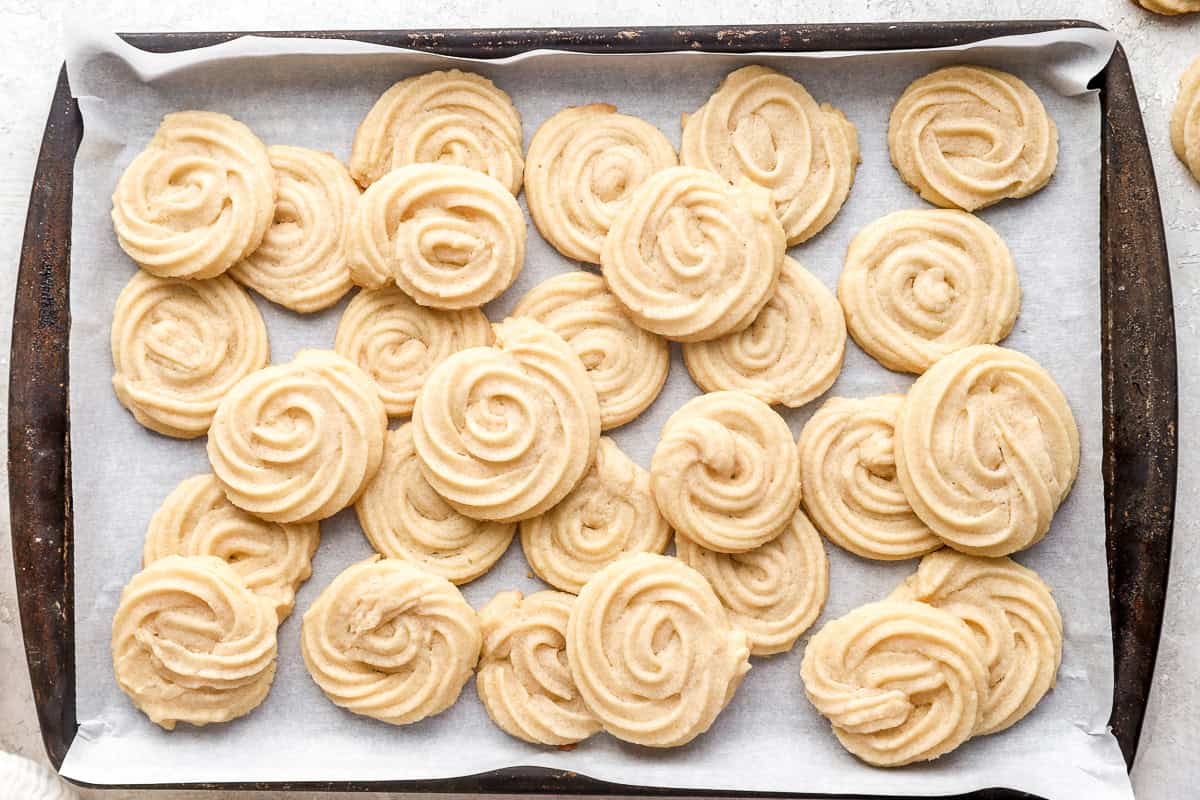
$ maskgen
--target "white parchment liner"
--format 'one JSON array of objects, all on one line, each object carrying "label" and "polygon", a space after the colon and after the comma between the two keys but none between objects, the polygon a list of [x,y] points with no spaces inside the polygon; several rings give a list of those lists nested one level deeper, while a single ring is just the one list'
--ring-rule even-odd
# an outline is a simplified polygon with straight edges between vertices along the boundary
[{"label": "white parchment liner", "polygon": [[[1066,624],[1065,654],[1057,686],[1027,719],[1003,734],[976,739],[936,762],[887,771],[866,767],[845,752],[803,695],[798,666],[804,640],[789,654],[758,660],[734,700],[708,733],[683,749],[652,752],[600,735],[570,751],[537,748],[506,736],[488,720],[470,685],[452,710],[417,725],[398,729],[344,712],[326,700],[304,670],[298,647],[300,615],[340,570],[371,552],[350,511],[325,522],[312,578],[297,595],[297,611],[280,629],[279,670],[269,698],[254,714],[229,724],[162,732],[133,708],[114,682],[109,653],[110,624],[121,587],[139,567],[144,529],[161,500],[181,479],[207,470],[203,439],[184,443],[146,432],[118,403],[112,390],[109,333],[113,304],[135,267],[118,247],[109,218],[110,194],[122,170],[149,139],[164,112],[194,108],[224,111],[249,124],[265,142],[308,146],[348,157],[355,127],[379,94],[398,79],[456,60],[355,42],[250,38],[186,53],[158,55],[141,52],[112,37],[77,32],[71,37],[67,68],[86,126],[76,165],[71,288],[71,431],[75,529],[77,712],[82,725],[62,769],[69,778],[97,783],[426,779],[466,775],[519,764],[554,767],[625,784],[730,790],[856,793],[951,793],[1002,785],[1050,797],[1132,798],[1117,744],[1106,728],[1113,683],[1102,500],[1099,269],[1100,106],[1085,84],[1104,67],[1115,41],[1101,31],[1068,31],[996,40],[958,49],[902,53],[730,56],[689,52],[630,56],[543,52],[469,65],[509,91],[523,117],[526,142],[542,121],[565,106],[606,100],[657,125],[677,144],[680,114],[697,109],[727,72],[746,63],[766,63],[801,80],[819,101],[832,101],[858,126],[864,160],[846,206],[824,233],[790,251],[829,286],[835,287],[847,243],[857,229],[890,211],[924,205],[890,168],[885,130],[891,105],[909,81],[943,63],[971,60],[1014,71],[1038,91],[1061,131],[1061,161],[1050,186],[1032,197],[982,211],[1012,249],[1025,292],[1020,317],[1006,344],[1035,356],[1062,384],[1081,426],[1082,456],[1079,480],[1044,541],[1017,559],[1039,571],[1054,589]],[[885,594],[916,565],[866,562],[829,545],[832,590],[820,624]],[[274,360],[285,361],[300,347],[330,346],[344,303],[323,313],[301,317],[255,297],[267,321]],[[649,412],[613,434],[623,449],[645,465],[669,412],[697,392],[675,351],[668,388]],[[530,225],[526,266],[515,286],[485,309],[498,321],[527,290],[548,276],[577,267],[550,248]],[[883,369],[850,342],[844,371],[828,396],[903,391],[912,379]],[[516,543],[495,568],[464,591],[476,608],[501,589],[538,590]],[[796,433],[819,402],[785,415]]]}]

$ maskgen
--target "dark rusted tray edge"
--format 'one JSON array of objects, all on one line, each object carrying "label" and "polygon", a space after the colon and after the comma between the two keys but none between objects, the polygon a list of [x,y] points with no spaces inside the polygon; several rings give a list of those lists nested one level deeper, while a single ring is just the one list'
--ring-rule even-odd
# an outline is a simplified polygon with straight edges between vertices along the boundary
[{"label": "dark rusted tray edge", "polygon": [[[1099,80],[1103,111],[1102,245],[1101,268],[1105,430],[1104,457],[1111,609],[1114,632],[1116,684],[1111,724],[1128,763],[1132,764],[1152,677],[1167,581],[1175,485],[1177,410],[1173,315],[1169,270],[1152,164],[1127,60],[1120,48]],[[77,727],[74,711],[73,576],[71,563],[69,433],[66,408],[71,179],[83,123],[61,72],[31,192],[16,298],[10,379],[10,500],[14,558],[29,667],[44,741],[50,760],[59,767]],[[948,46],[1000,35],[1101,26],[1081,20],[787,26],[406,31],[254,32],[258,35],[354,39],[492,59],[536,48],[636,52],[688,49],[734,52],[835,49],[884,49]],[[200,783],[120,788],[519,793],[636,794],[647,796],[750,795],[624,786],[554,770],[517,768],[441,781]],[[122,34],[127,41],[147,51],[166,52],[218,44],[245,32]],[[1009,789],[987,789],[960,796],[988,800],[1032,797]],[[826,797],[812,794],[778,794],[782,797]],[[1119,203],[1109,195],[1127,192]]]}]

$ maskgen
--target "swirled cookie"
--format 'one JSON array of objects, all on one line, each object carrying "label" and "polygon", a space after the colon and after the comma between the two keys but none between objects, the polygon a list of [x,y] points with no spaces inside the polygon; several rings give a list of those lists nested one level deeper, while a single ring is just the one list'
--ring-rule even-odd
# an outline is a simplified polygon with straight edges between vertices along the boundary
[{"label": "swirled cookie", "polygon": [[788,651],[817,618],[828,595],[828,560],[819,535],[802,511],[797,510],[790,524],[775,539],[747,552],[732,554],[717,553],[698,545],[683,535],[675,537],[677,557],[707,578],[730,615],[731,621],[748,634],[752,655],[764,656]]},{"label": "swirled cookie", "polygon": [[358,202],[359,190],[344,165],[329,153],[291,146],[270,146],[267,151],[277,179],[278,193],[272,222],[258,248],[230,268],[229,276],[272,301],[299,313],[310,313],[335,305],[352,286],[346,255],[349,226]]},{"label": "swirled cookie", "polygon": [[526,225],[520,208],[513,196],[491,177],[462,167],[438,164],[418,164],[395,170],[370,186],[362,196],[351,226],[351,274],[355,281],[368,288],[377,288],[392,280],[420,305],[446,309],[477,307],[495,298],[512,284],[524,264]]},{"label": "swirled cookie", "polygon": [[1035,572],[1007,558],[992,559],[970,556],[943,549],[923,557],[917,571],[891,594],[889,600],[915,600],[943,609],[962,619],[975,635],[984,654],[989,679],[981,716],[974,733],[979,736],[1004,730],[1028,714],[1054,684],[1062,656],[1062,620],[1049,588]]},{"label": "swirled cookie", "polygon": [[1190,13],[1200,13],[1200,0],[1134,0],[1138,5],[1156,14],[1173,16]]},{"label": "swirled cookie", "polygon": [[[1197,58],[1185,72],[1180,80],[1180,91],[1171,117],[1170,134],[1174,151],[1196,179],[1200,182],[1200,58]],[[1192,10],[1200,12],[1200,0]]]},{"label": "swirled cookie", "polygon": [[766,305],[747,329],[708,341],[684,343],[683,359],[694,381],[705,391],[742,390],[769,404],[781,404],[794,408],[804,405],[829,389],[841,371],[846,339],[846,325],[842,309],[834,295],[814,276],[793,259],[785,256],[777,287]]},{"label": "swirled cookie", "polygon": [[349,169],[359,184],[366,188],[390,170],[417,163],[442,163],[460,166],[484,173],[497,180],[515,195],[520,189],[523,169],[521,120],[508,95],[489,80],[477,74],[455,70],[435,71],[403,80],[393,85],[378,99],[355,133]]},{"label": "swirled cookie", "polygon": [[243,377],[265,366],[270,359],[267,331],[259,311],[245,291],[226,276],[200,281],[157,277],[140,269],[120,293],[115,307],[111,333],[111,349],[114,366],[113,387],[118,398],[140,424],[159,433],[178,438],[195,438],[207,432],[221,398]]},{"label": "swirled cookie", "polygon": [[228,502],[219,482],[210,474],[187,478],[170,493],[151,519],[143,549],[143,564],[147,566],[167,556],[216,556],[229,564],[251,590],[272,603],[281,622],[293,609],[295,592],[311,574],[311,560],[320,540],[319,523],[280,524],[259,519]]},{"label": "swirled cookie", "polygon": [[896,211],[864,227],[851,241],[837,291],[851,335],[865,351],[889,369],[920,374],[944,355],[972,344],[994,344],[1009,334],[1020,308],[1021,291],[1015,266],[1005,243],[988,224],[966,212],[940,209]]},{"label": "swirled cookie", "polygon": [[220,558],[204,556],[187,557],[175,555],[157,560],[132,578],[124,588],[113,620],[111,650],[118,685],[151,721],[170,731],[179,721],[199,726],[231,720],[249,713],[265,699],[274,678],[277,648],[275,603],[252,592],[236,572]]},{"label": "swirled cookie", "polygon": [[617,113],[615,105],[596,103],[584,106],[567,108],[546,119],[531,140],[525,170],[525,191],[530,214],[542,237],[567,258],[599,264],[601,247],[617,211],[628,203],[631,193],[653,173],[677,164],[676,152],[668,139],[654,126],[638,118]]},{"label": "swirled cookie", "polygon": [[450,355],[462,349],[490,344],[492,340],[491,326],[481,309],[441,310],[420,306],[395,286],[361,291],[349,303],[338,325],[334,347],[337,352],[356,364],[374,380],[388,414],[397,417],[411,414],[417,394],[432,369]]},{"label": "swirled cookie", "polygon": [[591,273],[577,271],[554,276],[540,284],[524,296],[513,311],[513,315],[529,317],[542,323],[565,340],[584,363],[599,398],[602,429],[607,430],[632,421],[654,402],[665,384],[669,370],[669,347],[664,339],[637,326],[628,316],[618,300],[607,289],[602,278]]},{"label": "swirled cookie", "polygon": [[705,577],[675,558],[645,552],[617,560],[599,572],[584,586],[572,609],[567,628],[567,654],[571,672],[586,705],[608,733],[627,742],[654,747],[682,746],[707,730],[732,697],[750,666],[747,634],[732,622]]},{"label": "swirled cookie", "polygon": [[971,65],[945,66],[913,82],[897,101],[890,118],[888,136],[891,159],[902,179],[926,200],[938,206],[973,211],[1008,198],[1023,198],[1046,186],[1058,162],[1058,132],[1037,95],[1020,78],[995,69]]},{"label": "swirled cookie", "polygon": [[303,350],[289,363],[267,367],[239,381],[219,403],[206,446],[213,471],[231,502],[260,518],[277,522],[309,522],[327,518],[355,501],[380,464],[388,419],[373,383],[357,366],[330,350]]},{"label": "swirled cookie", "polygon": [[498,593],[479,613],[483,643],[476,681],[478,695],[491,719],[508,734],[532,743],[561,746],[580,742],[600,730],[600,724],[584,704],[572,678],[566,652],[566,634],[569,615],[576,598],[569,594],[553,591],[541,591],[524,598],[518,590]]},{"label": "swirled cookie", "polygon": [[496,346],[465,349],[449,357],[432,371],[418,396],[413,414],[413,438],[424,476],[437,493],[462,514],[477,519],[512,522],[537,516],[558,503],[578,483],[593,462],[600,433],[600,413],[596,394],[583,365],[565,341],[544,326],[528,318],[512,317],[494,326]]},{"label": "swirled cookie", "polygon": [[745,178],[769,190],[790,247],[809,239],[830,223],[848,196],[860,158],[857,130],[842,112],[825,103],[818,105],[802,84],[765,66],[753,65],[729,73],[703,107],[684,119],[680,159],[683,164],[715,172],[733,184]]},{"label": "swirled cookie", "polygon": [[486,573],[504,553],[517,530],[514,524],[481,522],[459,514],[436,493],[422,475],[413,443],[411,423],[387,432],[381,466],[355,506],[360,525],[374,549],[386,557],[403,559],[456,584],[466,583]]},{"label": "swirled cookie", "polygon": [[1003,556],[1033,545],[1045,535],[1055,510],[1070,491],[1079,466],[1079,438],[1076,424],[1066,398],[1051,376],[1033,359],[1017,351],[990,345],[975,345],[941,359],[914,383],[897,415],[894,445],[897,478],[917,516],[951,548],[975,555]]},{"label": "swirled cookie", "polygon": [[841,744],[856,757],[874,766],[891,767],[935,759],[958,747],[972,735],[981,717],[988,689],[986,658],[969,627],[952,613],[921,603],[888,600],[864,605],[829,623],[809,640],[800,669],[808,699],[830,722]]},{"label": "swirled cookie", "polygon": [[300,649],[311,677],[333,703],[352,712],[397,725],[409,724],[440,713],[454,704],[476,666],[482,639],[477,615],[452,583],[402,560],[372,557],[348,567],[333,580],[304,614]]},{"label": "swirled cookie", "polygon": [[883,560],[901,560],[919,556],[941,547],[941,542],[914,513],[897,481],[893,445],[895,418],[904,399],[903,395],[888,395],[858,399],[831,398],[806,422],[798,441],[804,507],[815,526],[833,543],[862,557]]},{"label": "swirled cookie", "polygon": [[596,572],[624,555],[639,552],[663,553],[671,539],[670,527],[659,511],[651,493],[649,473],[624,454],[611,438],[601,437],[593,464],[582,480],[562,501],[544,513],[520,523],[521,543],[527,562],[539,578],[564,591],[576,594]]},{"label": "swirled cookie", "polygon": [[663,515],[675,530],[708,549],[726,553],[744,552],[760,546],[779,535],[792,518],[801,500],[799,457],[786,421],[764,403],[743,391],[723,391],[702,395],[687,402],[666,421],[651,462],[651,489]]},{"label": "swirled cookie", "polygon": [[609,287],[640,327],[678,341],[702,341],[747,328],[770,298],[782,265],[785,246],[783,231],[765,190],[750,184],[732,188],[714,173],[690,167],[673,167],[654,174],[639,187],[615,217],[601,251],[602,272]]},{"label": "swirled cookie", "polygon": [[224,114],[202,111],[167,113],[151,141],[124,171],[113,194],[112,218],[120,246],[142,268],[158,276],[198,279],[219,276],[258,247],[272,221],[276,195],[276,179],[265,146],[246,125]]}]

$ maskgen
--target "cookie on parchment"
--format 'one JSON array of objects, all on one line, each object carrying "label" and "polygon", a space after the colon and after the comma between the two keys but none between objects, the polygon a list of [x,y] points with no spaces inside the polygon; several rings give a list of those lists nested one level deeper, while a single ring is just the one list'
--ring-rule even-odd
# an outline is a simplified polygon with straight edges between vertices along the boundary
[{"label": "cookie on parchment", "polygon": [[273,219],[276,197],[276,178],[265,146],[246,125],[225,114],[205,111],[185,111],[165,115],[153,138],[124,171],[113,194],[112,220],[121,248],[143,269],[161,277],[200,279],[217,277],[258,248]]},{"label": "cookie on parchment", "polygon": [[270,146],[268,154],[277,179],[278,191],[273,220],[258,248],[230,268],[229,276],[272,301],[299,313],[310,313],[335,305],[352,286],[347,260],[349,226],[358,202],[359,190],[344,165],[329,153],[291,146]]}]

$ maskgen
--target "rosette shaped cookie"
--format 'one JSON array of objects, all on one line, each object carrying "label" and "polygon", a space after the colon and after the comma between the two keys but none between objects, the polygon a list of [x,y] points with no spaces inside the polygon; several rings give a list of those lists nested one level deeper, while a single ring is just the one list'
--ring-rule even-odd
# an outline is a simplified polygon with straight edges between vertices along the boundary
[{"label": "rosette shaped cookie", "polygon": [[676,531],[708,549],[726,553],[749,551],[775,538],[792,519],[801,499],[799,457],[786,422],[765,403],[744,392],[725,391],[705,394],[688,401],[666,421],[651,462],[651,488],[661,512]]},{"label": "rosette shaped cookie", "polygon": [[662,553],[670,542],[671,529],[659,511],[651,492],[649,473],[624,454],[611,438],[601,437],[594,462],[582,480],[561,502],[541,515],[520,523],[522,549],[531,568],[541,579],[563,591],[577,593],[596,572],[626,554],[642,552]]},{"label": "rosette shaped cookie", "polygon": [[941,547],[942,543],[916,515],[897,481],[894,451],[895,420],[904,398],[901,394],[856,399],[832,397],[806,422],[798,441],[803,492],[802,504],[815,525],[831,542],[862,557],[881,560],[901,560],[919,556]]},{"label": "rosette shaped cookie", "polygon": [[205,474],[186,479],[171,492],[151,519],[143,549],[143,564],[147,566],[170,555],[193,556],[215,556],[230,565],[251,591],[272,603],[281,622],[293,609],[295,592],[311,574],[311,560],[320,540],[319,523],[284,524],[268,522],[254,517],[228,501],[218,481],[211,475]]},{"label": "rosette shaped cookie", "polygon": [[532,319],[514,317],[494,326],[496,346],[466,349],[451,356],[433,370],[417,398],[413,414],[413,438],[423,473],[431,486],[459,512],[475,519],[512,522],[537,516],[558,503],[582,478],[594,459],[600,432],[600,413],[596,393],[580,360],[560,337]]},{"label": "rosette shaped cookie", "polygon": [[554,276],[540,284],[523,297],[512,313],[516,316],[525,316],[539,321],[564,339],[584,363],[599,398],[602,428],[607,430],[632,421],[654,402],[665,384],[669,370],[669,347],[664,339],[637,326],[629,317],[615,296],[608,291],[602,278],[591,273],[579,271]]},{"label": "rosette shaped cookie", "polygon": [[566,653],[566,634],[569,615],[576,598],[572,595],[554,591],[542,591],[523,598],[519,591],[506,591],[496,595],[479,613],[483,637],[483,645],[476,682],[477,692],[491,719],[508,734],[535,744],[562,746],[580,742],[600,730],[600,724],[584,704],[572,677]]},{"label": "rosette shaped cookie", "polygon": [[489,175],[515,195],[520,189],[523,169],[521,120],[508,95],[489,80],[477,74],[456,70],[436,71],[403,80],[395,84],[379,98],[357,130],[350,160],[350,171],[359,184],[365,187],[378,180],[390,170],[417,163],[440,163],[461,166]]},{"label": "rosette shaped cookie", "polygon": [[410,415],[418,393],[432,369],[452,354],[466,348],[489,345],[492,340],[491,326],[481,309],[444,310],[427,308],[419,305],[396,287],[386,287],[381,289],[360,291],[349,303],[338,325],[334,347],[337,352],[356,364],[374,380],[388,414],[397,417]]},{"label": "rosette shaped cookie", "polygon": [[644,553],[622,558],[600,571],[584,586],[571,612],[567,630],[567,654],[571,672],[585,703],[607,732],[625,741],[652,747],[681,747],[707,730],[732,697],[750,665],[746,632],[733,625],[709,583],[696,571],[672,557]]},{"label": "rosette shaped cookie", "polygon": [[452,706],[474,671],[482,643],[478,617],[453,584],[404,561],[374,557],[348,567],[322,592],[303,616],[301,651],[310,675],[330,700],[346,710],[396,725],[410,724],[439,713]]},{"label": "rosette shaped cookie", "polygon": [[219,275],[258,248],[272,220],[276,197],[276,179],[265,147],[248,127],[227,115],[203,111],[168,113],[146,148],[131,162],[122,175],[113,194],[112,220],[121,248],[142,268],[160,277],[209,278]]},{"label": "rosette shaped cookie", "polygon": [[481,522],[459,514],[436,493],[422,475],[413,442],[412,424],[388,431],[381,466],[355,506],[360,525],[374,549],[386,557],[403,559],[456,584],[466,583],[484,574],[504,553],[517,530],[514,524]]},{"label": "rosette shaped cookie", "polygon": [[773,212],[767,191],[751,184],[731,187],[717,175],[697,168],[673,167],[654,174],[639,187],[616,216],[602,247],[601,266],[608,286],[640,327],[678,341],[702,341],[747,328],[770,298],[782,266],[785,246],[783,231]]},{"label": "rosette shaped cookie", "polygon": [[603,242],[617,212],[627,204],[633,191],[656,171],[677,165],[677,154],[669,141],[656,127],[638,118],[617,113],[614,105],[597,103],[561,110],[543,123],[531,141],[525,171],[525,188],[530,214],[542,237],[567,258],[598,264]]},{"label": "rosette shaped cookie", "polygon": [[1157,14],[1173,16],[1190,13],[1200,13],[1200,0],[1134,0],[1143,8]]},{"label": "rosette shaped cookie", "polygon": [[175,438],[195,438],[207,432],[220,401],[240,379],[268,364],[270,357],[267,331],[259,311],[245,291],[225,276],[203,281],[161,278],[139,270],[121,292],[115,306],[111,334],[111,347],[114,366],[113,386],[119,400],[144,427]]},{"label": "rosette shaped cookie", "polygon": [[891,213],[862,229],[851,241],[838,288],[838,297],[845,310],[847,326],[857,343],[870,355],[889,369],[920,374],[944,355],[973,344],[994,344],[1008,335],[1019,312],[1021,293],[1017,272],[1007,247],[992,227],[966,212],[951,210],[910,210]]},{"label": "rosette shaped cookie", "polygon": [[958,351],[938,362],[913,384],[897,416],[894,446],[897,479],[918,517],[951,548],[974,555],[1001,556],[1029,547],[1046,535],[1052,516],[1073,485],[1079,463],[1079,437],[1074,417],[1062,391],[1047,372],[1031,358],[1019,352],[990,345],[978,345]]},{"label": "rosette shaped cookie", "polygon": [[255,594],[229,565],[217,557],[168,556],[147,566],[124,587],[112,627],[112,658],[118,685],[153,722],[170,731],[179,722],[201,725],[227,721],[247,714],[263,701],[271,686],[276,669],[276,604]]},{"label": "rosette shaped cookie", "polygon": [[840,111],[827,104],[818,105],[802,84],[765,66],[753,65],[731,72],[700,110],[685,117],[680,157],[683,164],[715,172],[732,184],[745,179],[769,190],[790,246],[806,241],[827,226],[844,204],[854,179],[856,168],[861,159],[856,128]]},{"label": "rosette shaped cookie", "polygon": [[896,589],[888,599],[921,601],[954,614],[968,625],[982,647],[989,678],[981,717],[974,733],[980,735],[1003,731],[1027,715],[1054,684],[1062,657],[1063,633],[1061,616],[1049,588],[1035,572],[1007,558],[994,559],[969,556],[944,549],[923,557],[917,572]]},{"label": "rosette shaped cookie", "polygon": [[707,579],[729,613],[733,623],[748,634],[752,655],[765,656],[790,650],[798,638],[817,620],[828,594],[828,560],[819,535],[802,511],[797,511],[789,525],[773,540],[745,553],[727,554],[711,551],[682,536],[676,538],[677,557],[699,572]]},{"label": "rosette shaped cookie", "polygon": [[299,313],[310,313],[335,305],[352,286],[347,260],[348,236],[351,221],[358,202],[359,190],[344,165],[331,154],[299,147],[273,146],[267,150],[277,179],[278,193],[272,222],[258,248],[230,269],[230,276],[272,301]]},{"label": "rosette shaped cookie", "polygon": [[516,199],[491,177],[462,167],[437,164],[420,164],[393,171],[369,187],[362,196],[351,227],[351,275],[358,284],[374,289],[393,281],[420,305],[446,309],[475,308],[495,298],[512,284],[524,264],[526,224]]},{"label": "rosette shaped cookie", "polygon": [[[1197,58],[1180,79],[1180,91],[1172,114],[1170,132],[1174,151],[1188,168],[1196,179],[1200,182],[1200,58]],[[1200,12],[1200,1],[1193,10]]]},{"label": "rosette shaped cookie", "polygon": [[268,367],[243,379],[220,401],[206,445],[213,470],[231,502],[260,518],[277,522],[309,522],[327,518],[354,502],[380,465],[388,419],[373,382],[358,367],[330,350],[303,350],[289,363]]},{"label": "rosette shaped cookie", "polygon": [[829,623],[809,640],[800,668],[807,696],[821,714],[829,719],[840,742],[851,753],[873,766],[893,767],[937,758],[955,749],[972,735],[979,721],[989,686],[983,652],[968,626],[950,612],[917,602],[888,601],[866,604]]},{"label": "rosette shaped cookie", "polygon": [[831,387],[842,368],[846,337],[846,326],[842,309],[834,295],[812,274],[790,257],[785,257],[777,287],[766,305],[747,329],[708,341],[687,343],[683,346],[684,361],[694,381],[705,391],[742,390],[769,404],[782,404],[795,409],[809,402]]},{"label": "rosette shaped cookie", "polygon": [[1058,162],[1058,136],[1056,126],[1036,94],[1022,80],[1006,72],[974,65],[956,65],[941,68],[911,83],[894,106],[889,123],[888,140],[891,159],[903,180],[926,200],[938,206],[973,211],[1006,199],[1026,197],[1047,185]]}]

